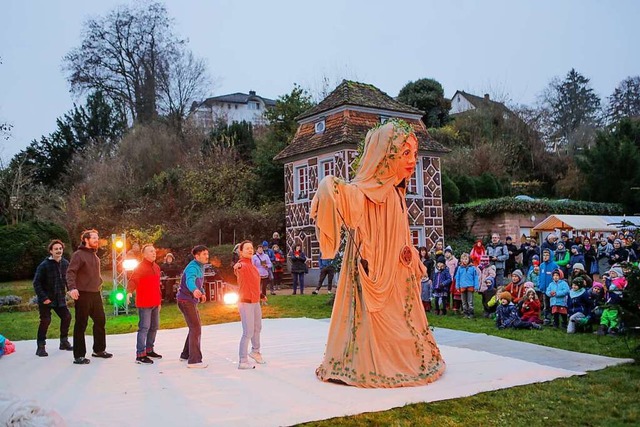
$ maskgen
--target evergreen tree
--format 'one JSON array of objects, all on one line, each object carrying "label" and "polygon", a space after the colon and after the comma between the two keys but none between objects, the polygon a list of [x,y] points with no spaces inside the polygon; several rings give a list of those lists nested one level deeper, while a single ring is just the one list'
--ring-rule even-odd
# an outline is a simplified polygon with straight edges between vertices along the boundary
[{"label": "evergreen tree", "polygon": [[608,104],[606,116],[609,124],[614,124],[624,118],[636,117],[640,117],[640,76],[629,77],[619,83],[613,93],[608,99]]},{"label": "evergreen tree", "polygon": [[436,80],[427,78],[423,78],[406,84],[400,91],[397,98],[399,101],[419,109],[425,112],[422,120],[428,128],[436,128],[445,125],[449,120],[449,111],[451,107],[451,102],[444,97],[444,90],[441,84]]}]

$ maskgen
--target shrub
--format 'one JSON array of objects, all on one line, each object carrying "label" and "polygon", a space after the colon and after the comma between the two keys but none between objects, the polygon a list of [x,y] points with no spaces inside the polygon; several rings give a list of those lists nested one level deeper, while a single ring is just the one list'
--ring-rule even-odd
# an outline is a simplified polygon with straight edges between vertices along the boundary
[{"label": "shrub", "polygon": [[455,183],[449,177],[446,173],[442,173],[442,182],[443,202],[445,203],[454,204],[459,202],[460,196],[460,191]]},{"label": "shrub", "polygon": [[[15,225],[0,226],[0,261],[0,281],[18,280],[32,278],[38,264],[48,255],[47,246],[51,239],[59,239],[68,243],[69,239],[68,232],[56,224],[36,221],[20,223]],[[67,243],[67,251],[70,247]]]},{"label": "shrub", "polygon": [[460,196],[459,200],[463,203],[468,202],[477,198],[476,186],[474,180],[470,177],[466,175],[457,175],[452,177],[453,182],[455,183],[459,190]]}]

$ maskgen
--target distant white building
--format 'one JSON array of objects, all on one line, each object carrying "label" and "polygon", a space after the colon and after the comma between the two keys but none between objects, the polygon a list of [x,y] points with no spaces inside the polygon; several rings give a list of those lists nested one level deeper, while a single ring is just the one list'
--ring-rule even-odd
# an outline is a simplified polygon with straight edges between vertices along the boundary
[{"label": "distant white building", "polygon": [[276,101],[256,95],[256,91],[249,91],[249,94],[240,93],[236,93],[209,98],[200,103],[194,102],[191,107],[190,118],[198,125],[207,129],[213,129],[218,122],[223,121],[230,125],[234,122],[240,122],[245,121],[251,123],[255,126],[265,125],[268,124],[263,114],[266,110],[275,106]]}]

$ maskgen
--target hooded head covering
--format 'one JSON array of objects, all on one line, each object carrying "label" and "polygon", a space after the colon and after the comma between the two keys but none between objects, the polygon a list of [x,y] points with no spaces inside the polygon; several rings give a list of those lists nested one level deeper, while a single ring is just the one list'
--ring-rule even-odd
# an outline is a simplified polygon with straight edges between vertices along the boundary
[{"label": "hooded head covering", "polygon": [[356,174],[351,183],[358,187],[373,203],[380,203],[384,201],[388,193],[397,184],[396,179],[398,159],[404,142],[411,136],[415,137],[411,126],[402,121],[390,120],[383,125],[368,132],[365,139],[364,150]]},{"label": "hooded head covering", "polygon": [[609,272],[613,272],[617,274],[617,277],[622,277],[624,276],[624,272],[623,272],[622,268],[618,267],[614,267],[610,269]]},{"label": "hooded head covering", "polygon": [[269,244],[266,240],[262,242],[262,246],[264,247],[268,247],[269,245]]}]

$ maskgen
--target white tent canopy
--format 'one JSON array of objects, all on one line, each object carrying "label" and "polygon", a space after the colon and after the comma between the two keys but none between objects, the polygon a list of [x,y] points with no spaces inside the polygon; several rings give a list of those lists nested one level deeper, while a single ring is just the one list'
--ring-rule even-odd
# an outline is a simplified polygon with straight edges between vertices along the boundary
[{"label": "white tent canopy", "polygon": [[634,229],[640,226],[640,216],[608,216],[586,215],[559,215],[555,214],[547,217],[533,228],[534,231],[574,230],[577,231],[596,231],[600,232],[607,231],[617,231],[623,229]]}]

